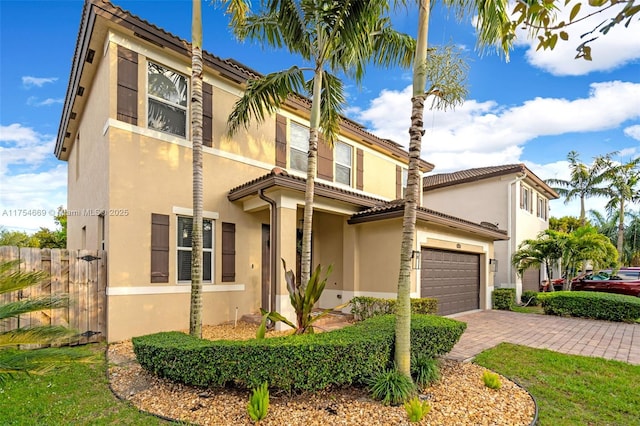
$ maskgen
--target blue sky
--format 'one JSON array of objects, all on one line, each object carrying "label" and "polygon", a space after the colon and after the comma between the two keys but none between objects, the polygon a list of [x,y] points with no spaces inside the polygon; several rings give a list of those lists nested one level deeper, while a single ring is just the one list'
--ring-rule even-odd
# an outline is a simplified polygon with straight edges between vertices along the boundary
[{"label": "blue sky", "polygon": [[[594,156],[617,150],[621,162],[640,155],[640,24],[636,19],[628,28],[620,26],[592,44],[594,61],[573,60],[580,35],[593,27],[593,21],[570,30],[570,41],[558,44],[554,51],[535,51],[535,42],[521,34],[508,62],[490,51],[481,56],[475,48],[475,36],[471,18],[459,23],[450,13],[436,7],[432,15],[429,36],[430,45],[454,44],[462,49],[469,65],[467,102],[453,111],[426,111],[422,157],[436,165],[435,173],[501,164],[523,162],[542,178],[568,178],[566,155],[571,150],[579,151],[582,161],[590,162]],[[69,76],[82,8],[82,1],[0,1],[0,226],[32,232],[43,226],[53,227],[53,219],[49,212],[66,205],[66,163],[58,161],[52,153]],[[348,98],[347,115],[378,135],[406,145],[408,141],[410,71],[400,69],[384,70],[369,68],[360,88],[347,81]],[[264,50],[251,42],[237,42],[231,34],[223,12],[205,2],[203,7],[204,47],[208,51],[223,58],[231,57],[262,73],[277,71],[299,62],[284,52]],[[164,29],[185,39],[190,37],[191,1],[114,1],[117,5]],[[393,16],[394,27],[400,31],[415,35],[416,13],[402,11]],[[576,203],[566,205],[560,200],[551,203],[552,215],[579,214]],[[18,216],[21,209],[35,209],[45,216]],[[601,209],[606,200],[588,200],[587,208]]]}]

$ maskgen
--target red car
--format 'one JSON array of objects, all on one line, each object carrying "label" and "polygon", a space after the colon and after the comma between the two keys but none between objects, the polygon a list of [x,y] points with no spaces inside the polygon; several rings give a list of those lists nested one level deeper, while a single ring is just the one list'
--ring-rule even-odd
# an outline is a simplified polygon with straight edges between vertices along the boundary
[{"label": "red car", "polygon": [[592,273],[572,280],[572,290],[579,291],[597,291],[621,294],[640,297],[640,268],[622,268],[612,275],[612,270],[603,270],[596,273]]}]

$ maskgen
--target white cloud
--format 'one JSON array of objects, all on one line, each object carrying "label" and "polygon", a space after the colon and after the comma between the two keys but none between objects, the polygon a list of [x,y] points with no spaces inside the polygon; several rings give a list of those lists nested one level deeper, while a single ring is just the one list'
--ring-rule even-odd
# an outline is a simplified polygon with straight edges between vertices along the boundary
[{"label": "white cloud", "polygon": [[[493,101],[479,102],[475,100],[466,101],[462,106],[452,111],[425,111],[424,120],[425,135],[423,139],[422,158],[435,164],[438,172],[518,162],[524,144],[540,136],[549,136],[573,133],[601,131],[616,128],[626,121],[640,119],[640,84],[616,81],[592,83],[587,97],[570,100],[559,98],[536,98],[515,106],[505,107]],[[384,90],[363,110],[353,110],[356,119],[368,125],[373,133],[381,137],[391,139],[407,147],[409,138],[407,130],[409,126],[411,86],[401,91]]]},{"label": "white cloud", "polygon": [[66,205],[67,166],[57,161],[53,155],[54,138],[48,135],[43,135],[28,127],[16,123],[6,126],[0,126],[0,195],[0,226],[31,232],[42,226],[54,228],[53,214],[60,205]]},{"label": "white cloud", "polygon": [[640,141],[640,125],[633,125],[624,129],[624,134],[632,138]]},{"label": "white cloud", "polygon": [[60,98],[46,98],[45,100],[39,101],[37,97],[33,96],[27,99],[27,104],[31,106],[35,106],[37,107],[44,106],[48,106],[56,104],[62,104],[64,99]]},{"label": "white cloud", "polygon": [[[609,22],[627,3],[621,2],[616,7],[597,13],[592,17],[564,28],[569,35],[569,41],[559,40],[553,50],[536,50],[538,45],[537,37],[533,38],[529,37],[526,30],[520,28],[517,33],[516,45],[527,47],[526,58],[529,63],[554,75],[584,75],[594,71],[609,71],[640,58],[640,25],[636,20],[625,28],[624,24],[615,25],[605,36],[597,31],[582,38],[581,36],[589,32],[605,20]],[[574,59],[577,53],[576,48],[585,41],[597,36],[597,40],[590,43],[593,60]],[[602,9],[589,6],[586,2],[582,2],[582,10],[576,19]],[[562,20],[568,22],[569,13],[575,2],[572,2],[558,14],[558,22]]]},{"label": "white cloud", "polygon": [[22,83],[25,88],[37,87],[41,87],[46,84],[53,83],[59,79],[55,77],[47,77],[43,78],[30,76],[22,76]]}]

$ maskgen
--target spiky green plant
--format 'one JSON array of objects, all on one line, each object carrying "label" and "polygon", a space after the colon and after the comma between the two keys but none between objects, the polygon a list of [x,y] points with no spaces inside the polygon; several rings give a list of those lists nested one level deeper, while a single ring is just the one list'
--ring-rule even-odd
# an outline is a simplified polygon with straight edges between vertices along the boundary
[{"label": "spiky green plant", "polygon": [[377,373],[369,382],[369,390],[373,398],[381,401],[383,404],[396,406],[408,401],[411,396],[415,394],[416,389],[412,379],[403,374],[396,369],[392,369]]},{"label": "spiky green plant", "polygon": [[[59,342],[76,334],[74,331],[62,326],[39,325],[24,327],[20,327],[18,321],[18,327],[11,330],[0,332],[0,384],[17,374],[42,373],[53,367],[55,363],[78,357],[76,352],[56,348],[32,350],[21,350],[19,345],[44,344],[50,344]],[[69,300],[67,295],[49,295],[48,296],[32,297],[0,304],[0,324],[6,326],[9,319],[33,312],[67,307]],[[39,284],[46,278],[46,274],[40,271],[25,272],[19,270],[20,260],[0,263],[0,294],[7,294],[25,289]]]},{"label": "spiky green plant", "polygon": [[404,405],[406,411],[410,422],[417,422],[421,421],[424,416],[429,413],[431,407],[428,401],[422,401],[418,396],[414,396],[411,400],[407,401]]},{"label": "spiky green plant", "polygon": [[500,378],[500,376],[496,373],[491,372],[487,370],[485,370],[482,377],[484,383],[486,387],[496,390],[501,388],[502,384]]},{"label": "spiky green plant", "polygon": [[269,405],[269,394],[268,385],[266,381],[259,386],[253,390],[251,397],[247,406],[247,410],[250,417],[254,422],[258,422],[265,418],[267,414]]},{"label": "spiky green plant", "polygon": [[417,385],[424,388],[437,381],[440,377],[438,362],[434,359],[423,355],[417,355],[412,362],[412,375]]},{"label": "spiky green plant", "polygon": [[291,304],[296,314],[297,325],[288,320],[287,318],[275,311],[270,312],[260,309],[263,316],[261,325],[258,330],[257,334],[257,338],[264,338],[267,321],[282,322],[295,329],[295,334],[314,333],[313,323],[324,317],[334,310],[341,309],[349,304],[348,303],[337,306],[333,308],[324,309],[318,313],[312,313],[313,308],[319,300],[326,285],[327,280],[332,270],[332,265],[329,266],[323,278],[321,278],[322,269],[321,264],[317,266],[306,285],[296,282],[295,273],[291,270],[287,270],[286,263],[283,258],[282,262],[285,272],[285,276]]}]

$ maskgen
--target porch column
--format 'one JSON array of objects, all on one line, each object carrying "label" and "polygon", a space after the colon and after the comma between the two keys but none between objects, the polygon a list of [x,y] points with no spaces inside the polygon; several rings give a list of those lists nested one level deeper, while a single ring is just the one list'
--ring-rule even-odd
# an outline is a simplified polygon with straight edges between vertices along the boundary
[{"label": "porch column", "polygon": [[[344,279],[343,284],[343,303],[345,303],[352,299],[360,289],[359,274],[359,256],[357,238],[358,225],[350,225],[345,222],[343,229],[343,275]],[[349,306],[343,310],[349,310]]]},{"label": "porch column", "polygon": [[[276,291],[276,302],[275,307],[278,312],[295,324],[296,320],[295,311],[291,305],[283,268],[281,259],[284,259],[287,265],[287,269],[296,270],[297,205],[299,201],[282,193],[270,194],[277,204],[278,227],[277,244],[277,263],[275,266],[277,272]],[[288,329],[288,326],[277,323],[276,330]]]}]

